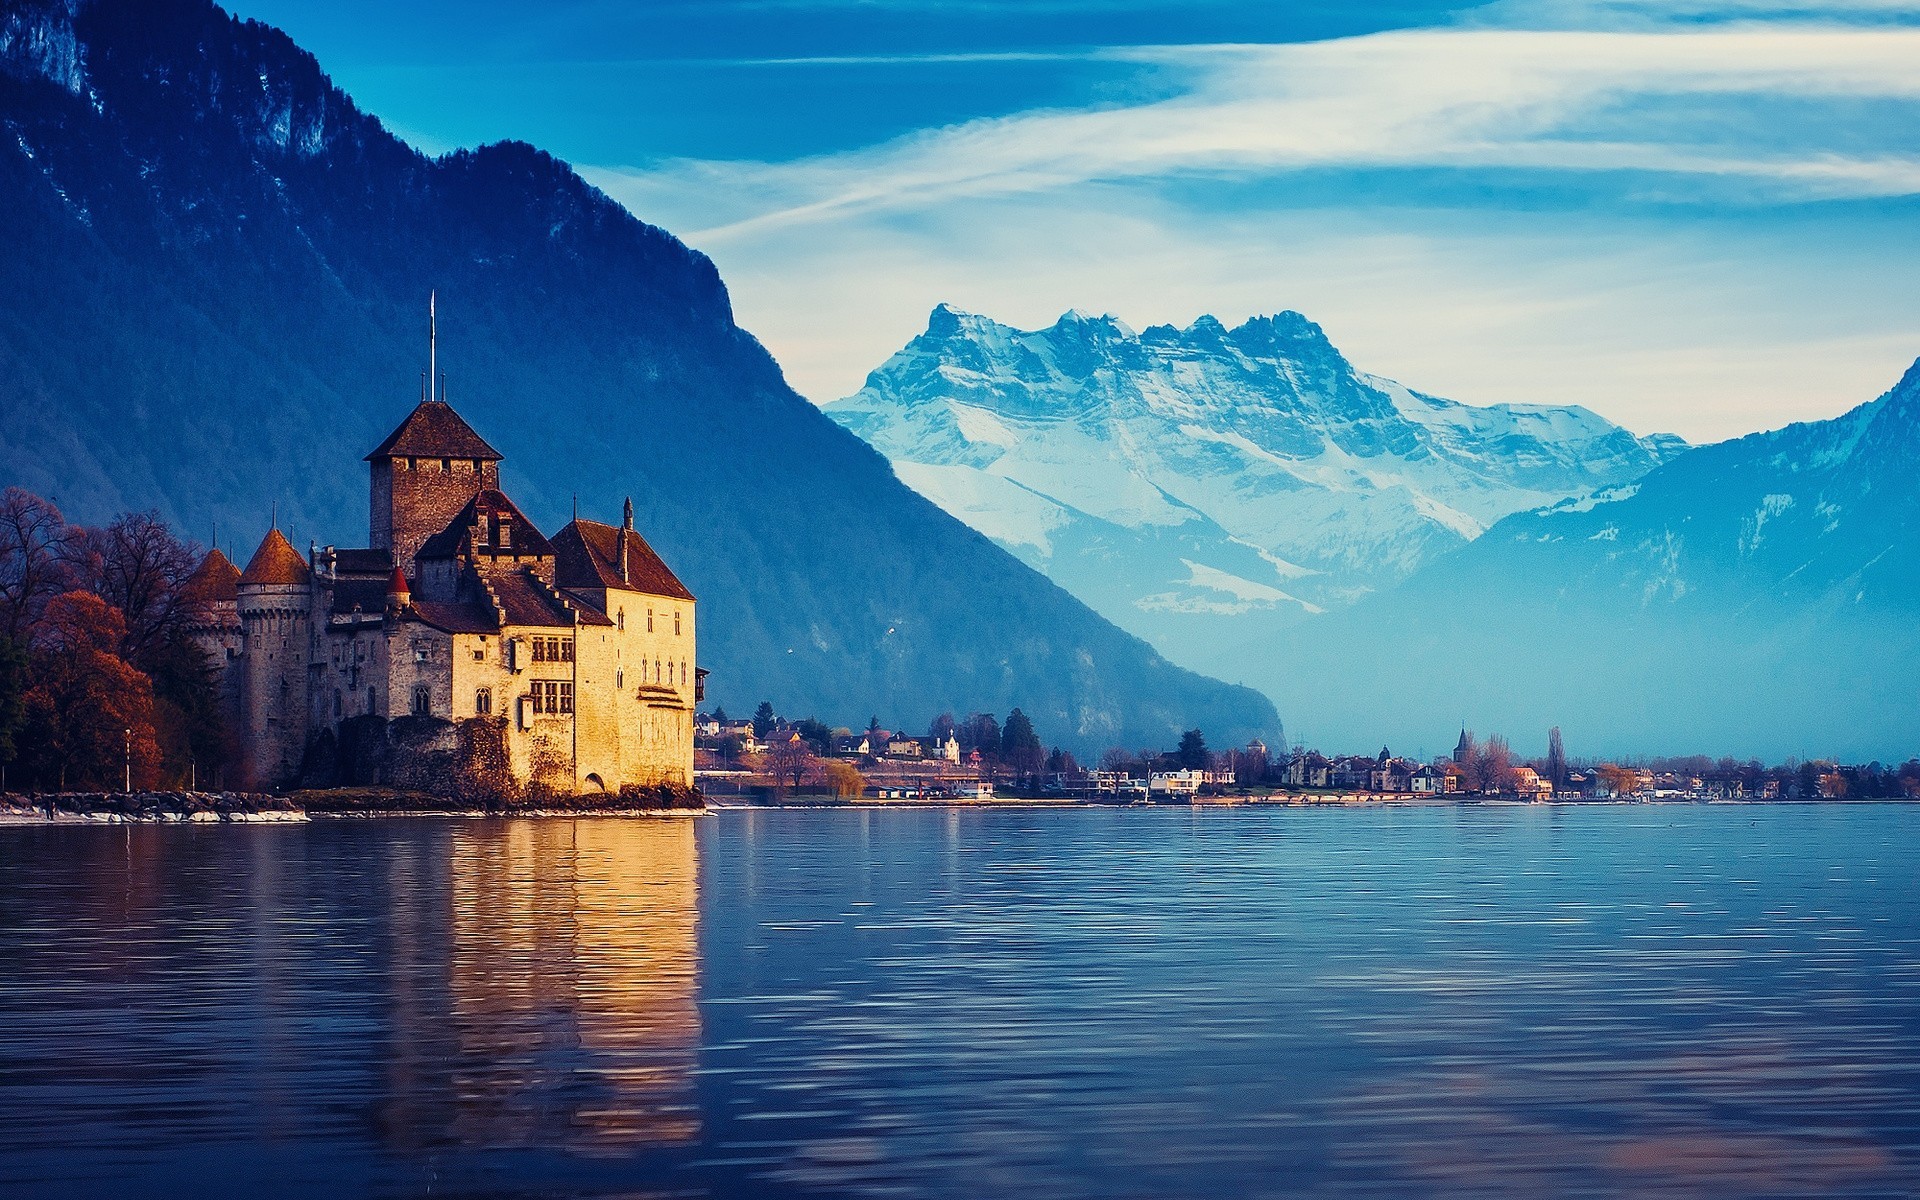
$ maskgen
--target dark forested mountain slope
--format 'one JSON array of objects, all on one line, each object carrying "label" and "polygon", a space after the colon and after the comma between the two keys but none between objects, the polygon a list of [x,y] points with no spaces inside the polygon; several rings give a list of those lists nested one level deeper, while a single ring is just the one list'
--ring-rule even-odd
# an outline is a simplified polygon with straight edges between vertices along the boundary
[{"label": "dark forested mountain slope", "polygon": [[0,479],[50,495],[81,520],[152,505],[204,540],[218,520],[225,542],[249,548],[274,502],[297,541],[356,543],[365,538],[367,485],[361,458],[418,398],[428,288],[439,290],[442,364],[454,404],[506,457],[504,484],[538,522],[561,524],[576,493],[584,513],[611,516],[630,492],[641,526],[703,601],[703,659],[728,704],[771,696],[781,707],[914,722],[941,708],[1027,709],[1047,738],[1083,748],[1160,743],[1196,724],[1220,745],[1271,730],[1276,716],[1264,698],[1177,669],[897,482],[884,460],[791,391],[768,354],[733,322],[726,292],[710,262],[662,231],[639,222],[540,150],[510,142],[430,160],[402,144],[330,84],[313,59],[272,28],[233,19],[203,0],[3,0],[0,4],[0,209],[7,225],[0,265]]}]

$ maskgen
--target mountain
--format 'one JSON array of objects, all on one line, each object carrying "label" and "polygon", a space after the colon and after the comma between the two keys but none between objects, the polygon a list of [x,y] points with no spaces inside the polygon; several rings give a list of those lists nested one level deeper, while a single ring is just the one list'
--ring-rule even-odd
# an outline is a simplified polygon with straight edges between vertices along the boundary
[{"label": "mountain", "polygon": [[577,498],[584,513],[612,516],[631,493],[642,529],[702,601],[702,651],[718,700],[739,711],[768,696],[784,711],[915,726],[941,709],[1027,710],[1044,738],[1080,749],[1171,744],[1180,729],[1198,725],[1219,745],[1274,731],[1278,719],[1265,698],[1181,671],[896,481],[884,460],[794,394],[765,350],[734,323],[726,290],[709,260],[632,216],[542,151],[510,142],[428,159],[399,141],[331,84],[314,60],[274,28],[233,19],[204,0],[3,0],[0,14],[0,210],[8,215],[0,272],[0,480],[51,495],[79,520],[150,505],[204,539],[217,521],[227,544],[245,551],[264,532],[272,503],[296,539],[357,545],[366,535],[367,482],[361,457],[413,407],[424,362],[426,295],[438,288],[442,363],[456,408],[507,457],[502,482],[532,519],[554,529]]},{"label": "mountain", "polygon": [[1115,318],[1069,313],[1048,329],[1023,331],[942,305],[924,332],[870,375],[861,392],[827,406],[828,414],[886,455],[905,482],[1177,661],[1215,673],[1244,670],[1235,646],[1394,585],[1430,561],[1456,550],[1509,514],[1635,479],[1686,448],[1672,436],[1639,438],[1580,407],[1460,405],[1357,371],[1313,323],[1295,312],[1253,319],[1232,330],[1208,316],[1183,329],[1156,325],[1137,334]]},{"label": "mountain", "polygon": [[1451,745],[1462,716],[1481,733],[1505,732],[1520,750],[1540,751],[1549,725],[1560,724],[1570,753],[1694,753],[1899,762],[1920,750],[1920,475],[1920,369],[1919,362],[1890,392],[1835,419],[1793,426],[1691,451],[1633,484],[1502,521],[1467,548],[1418,572],[1399,588],[1283,637],[1237,648],[1269,665],[1256,679],[1291,710],[1288,726],[1331,744]]}]

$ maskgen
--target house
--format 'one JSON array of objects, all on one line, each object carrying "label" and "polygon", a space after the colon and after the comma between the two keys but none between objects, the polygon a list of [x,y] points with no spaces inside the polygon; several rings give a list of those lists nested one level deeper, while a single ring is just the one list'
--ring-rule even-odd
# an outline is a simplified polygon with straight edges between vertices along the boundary
[{"label": "house", "polygon": [[885,753],[886,757],[896,759],[919,759],[923,757],[922,746],[917,740],[895,737],[888,742]]},{"label": "house", "polygon": [[1332,764],[1317,751],[1294,755],[1286,770],[1286,782],[1291,788],[1326,789],[1332,786]]},{"label": "house", "polygon": [[1544,801],[1551,800],[1555,794],[1551,781],[1540,776],[1533,768],[1523,766],[1512,769],[1510,785],[1515,795],[1522,799],[1533,801]]}]

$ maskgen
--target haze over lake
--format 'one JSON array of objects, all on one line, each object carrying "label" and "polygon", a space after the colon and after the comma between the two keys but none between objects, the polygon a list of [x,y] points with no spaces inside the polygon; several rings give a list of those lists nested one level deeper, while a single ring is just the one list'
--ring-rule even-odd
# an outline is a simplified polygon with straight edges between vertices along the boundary
[{"label": "haze over lake", "polygon": [[401,821],[214,828],[19,828],[0,831],[0,1171],[12,1196],[281,1194],[601,1195],[1750,1194],[1889,1194],[1920,1189],[1920,809],[1889,805],[1293,810],[724,811],[702,821]]}]

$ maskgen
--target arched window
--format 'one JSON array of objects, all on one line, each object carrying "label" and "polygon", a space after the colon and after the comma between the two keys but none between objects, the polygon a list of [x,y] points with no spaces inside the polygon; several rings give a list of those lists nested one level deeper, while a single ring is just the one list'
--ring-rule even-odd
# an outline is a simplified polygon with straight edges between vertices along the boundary
[{"label": "arched window", "polygon": [[662,665],[661,661],[657,659],[654,662],[654,678],[656,682],[661,682],[663,678]]},{"label": "arched window", "polygon": [[677,609],[674,614],[674,632],[675,636],[681,636],[681,612]]},{"label": "arched window", "polygon": [[687,668],[685,660],[680,661],[680,678],[679,682],[683,687],[687,682]]},{"label": "arched window", "polygon": [[492,696],[490,688],[483,687],[476,689],[475,700],[475,714],[481,716],[490,715],[492,710]]},{"label": "arched window", "polygon": [[411,711],[413,715],[420,716],[430,715],[431,709],[431,688],[426,685],[419,685],[413,688],[411,703]]},{"label": "arched window", "polygon": [[625,627],[624,618],[624,608],[617,610],[616,619],[617,631],[624,632]]},{"label": "arched window", "polygon": [[647,632],[654,632],[654,611],[650,606],[647,611]]}]

